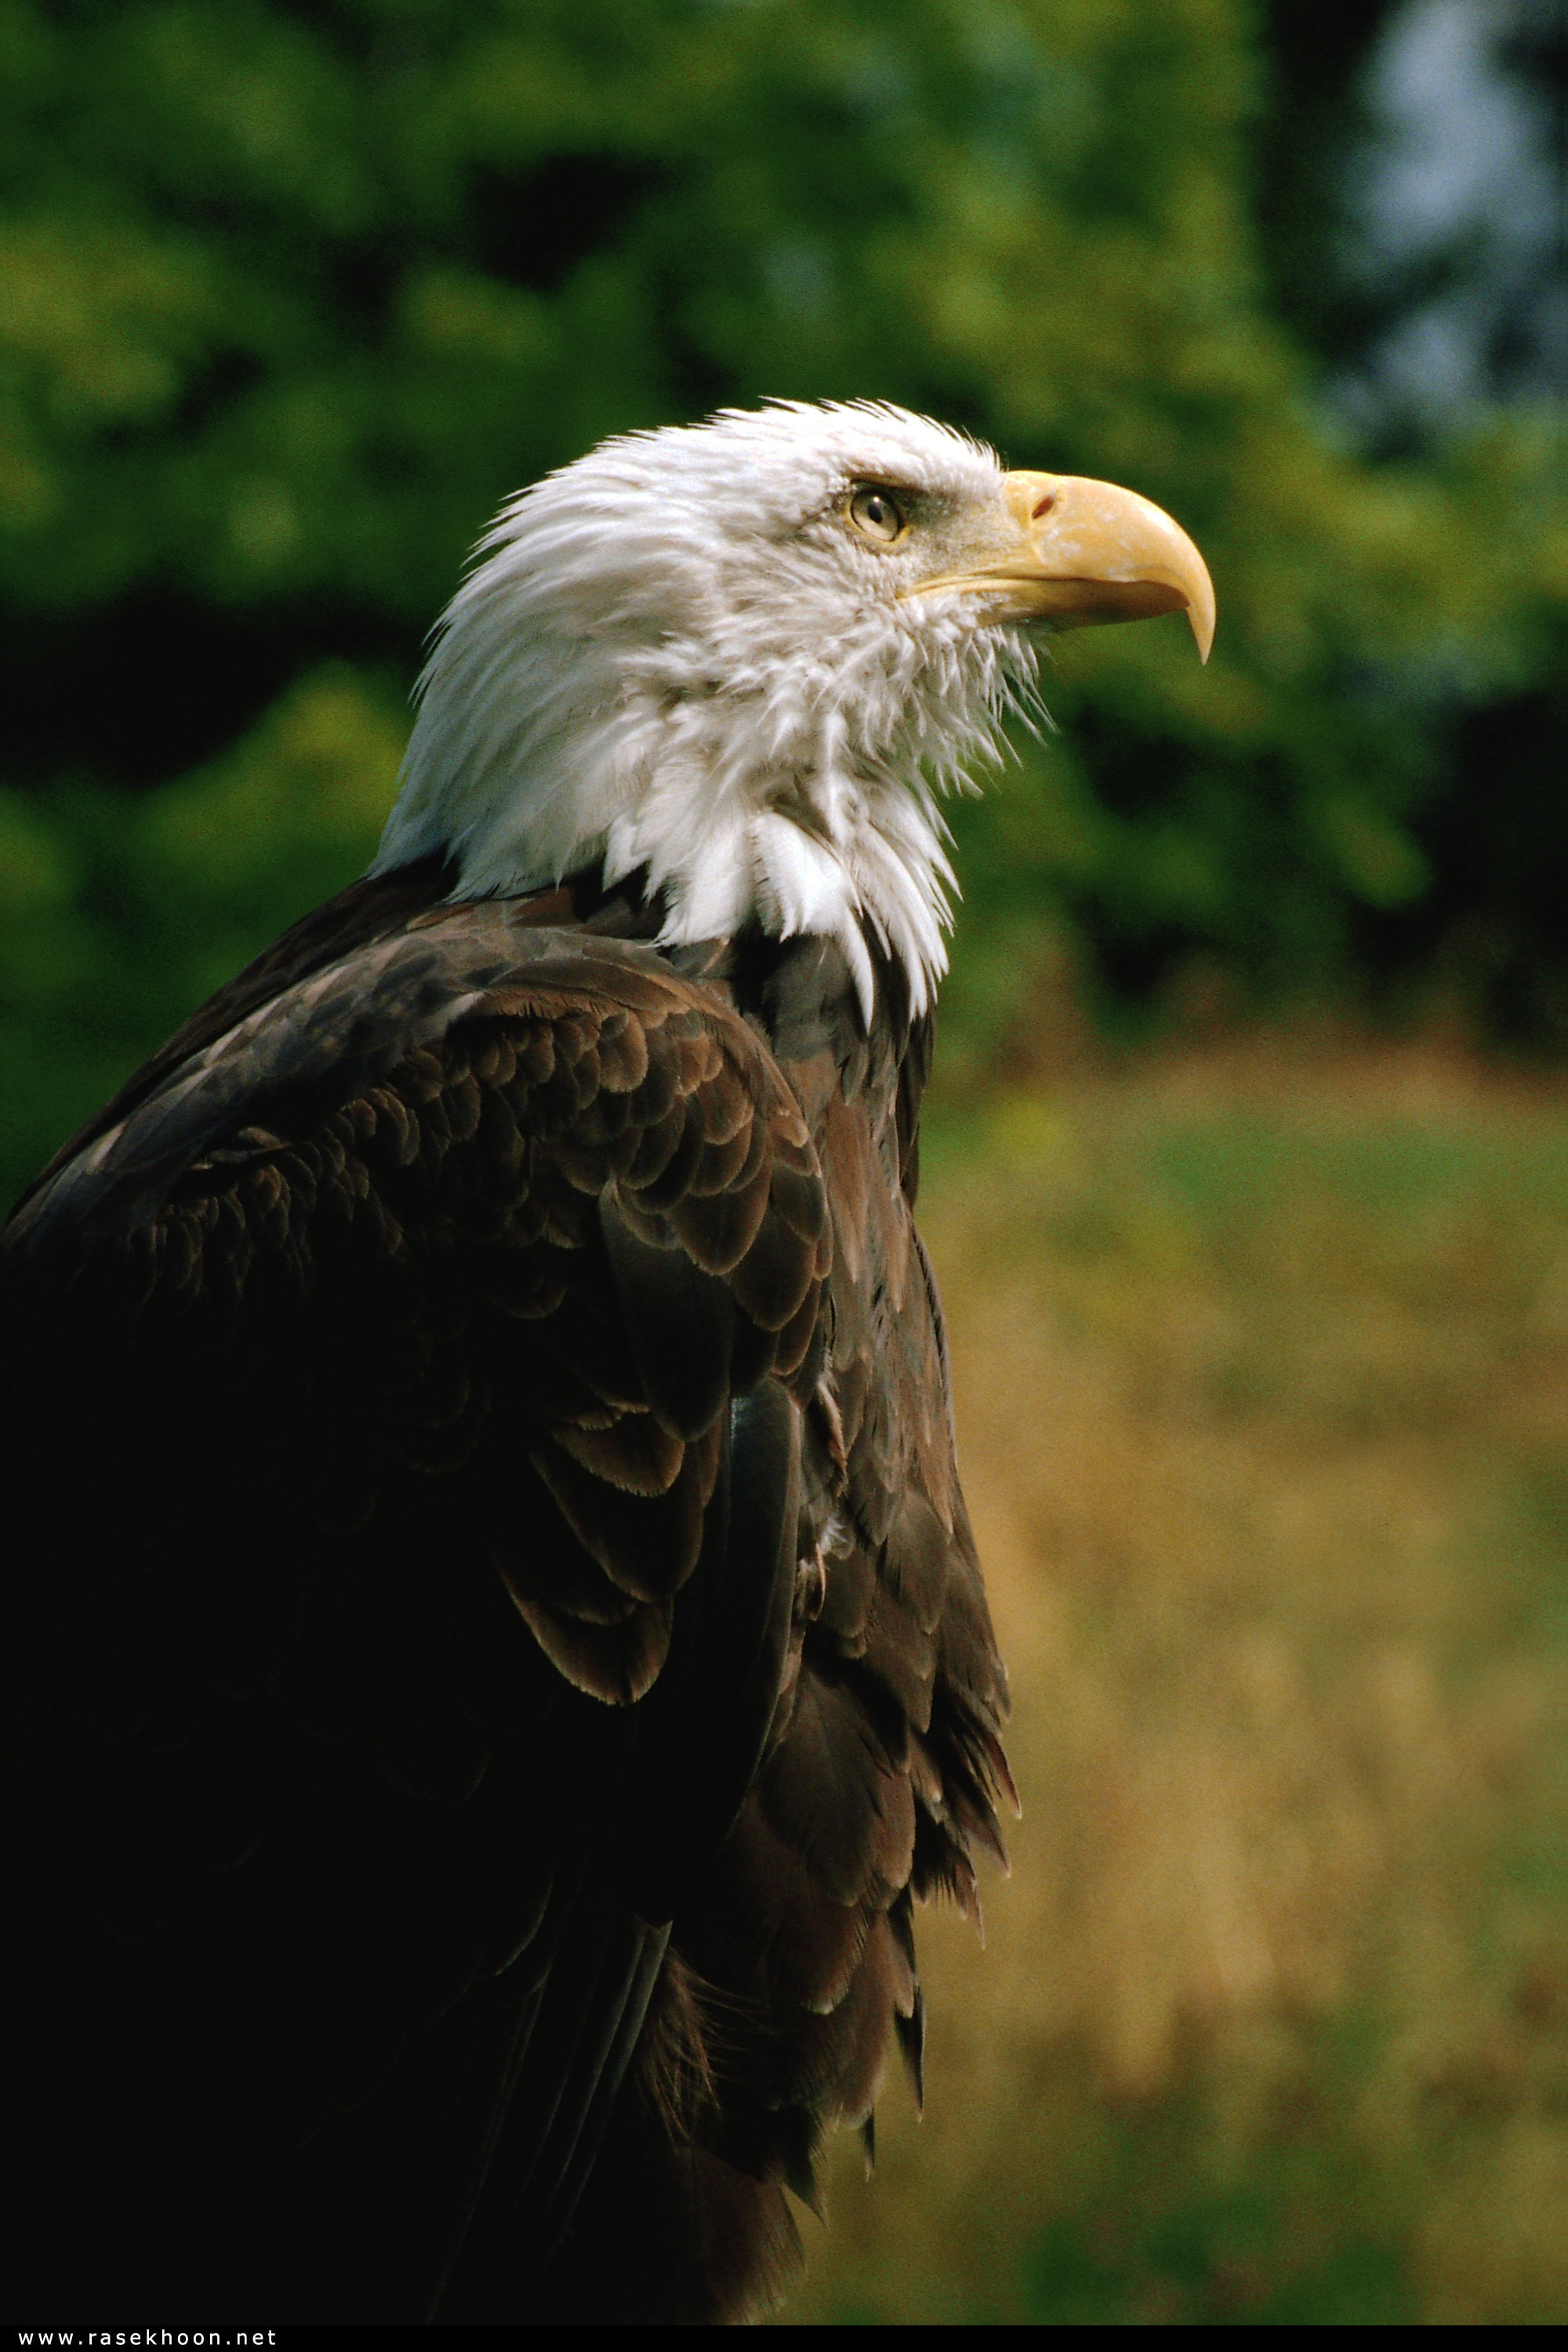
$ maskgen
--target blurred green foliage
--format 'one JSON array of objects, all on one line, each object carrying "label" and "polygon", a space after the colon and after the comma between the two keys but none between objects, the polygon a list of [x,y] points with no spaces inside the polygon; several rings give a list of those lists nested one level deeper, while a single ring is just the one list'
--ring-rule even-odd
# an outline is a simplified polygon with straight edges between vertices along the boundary
[{"label": "blurred green foliage", "polygon": [[294,919],[365,865],[394,790],[405,732],[395,697],[375,698],[349,672],[326,668],[304,679],[228,752],[195,773],[141,795],[72,778],[44,796],[0,791],[0,1084],[5,1105],[0,1144],[12,1195],[58,1143],[163,1037]]},{"label": "blurred green foliage", "polygon": [[1568,1108],[1560,1084],[1494,1068],[1431,1037],[1376,1040],[1272,1028],[994,1095],[966,1118],[950,1097],[926,1129],[921,1218],[943,1284],[964,1485],[1015,1699],[1006,1738],[1023,1816],[1007,1826],[1011,1878],[984,1884],[985,1935],[933,1906],[917,1925],[930,2023],[924,2120],[895,2081],[879,2108],[877,2177],[841,2135],[826,2211],[784,2322],[913,2325],[1551,2325],[1568,2313]]},{"label": "blurred green foliage", "polygon": [[1068,640],[1047,697],[1058,726],[957,822],[968,902],[950,1015],[956,1044],[982,1069],[1016,1048],[1041,964],[1065,940],[1113,1003],[1160,1003],[1195,967],[1270,995],[1340,990],[1357,973],[1430,972],[1451,954],[1494,979],[1492,1011],[1537,1036],[1568,1033],[1568,992],[1548,949],[1568,854],[1551,765],[1552,670],[1568,597],[1568,536],[1552,419],[1500,414],[1419,464],[1369,467],[1313,421],[1310,362],[1281,323],[1255,219],[1254,184],[1272,118],[1259,14],[1237,0],[0,0],[0,593],[5,604],[3,872],[11,1004],[0,1039],[14,1173],[236,958],[355,869],[391,790],[397,703],[468,545],[505,492],[609,433],[774,394],[890,397],[994,437],[1012,461],[1119,478],[1171,508],[1205,547],[1220,593],[1220,637],[1205,674],[1175,624]]},{"label": "blurred green foliage", "polygon": [[1227,2147],[1215,2126],[1215,2084],[1188,2085],[1136,2117],[1100,2110],[1079,2139],[1080,2188],[1068,2212],[1037,2237],[1027,2262],[1023,2299],[1029,2321],[1048,2325],[1410,2325],[1424,2317],[1406,2245],[1413,2185],[1393,2165],[1373,2163],[1357,2143],[1352,2116],[1354,2080],[1342,2027],[1312,2036],[1310,2091],[1265,2116],[1251,2144]]}]

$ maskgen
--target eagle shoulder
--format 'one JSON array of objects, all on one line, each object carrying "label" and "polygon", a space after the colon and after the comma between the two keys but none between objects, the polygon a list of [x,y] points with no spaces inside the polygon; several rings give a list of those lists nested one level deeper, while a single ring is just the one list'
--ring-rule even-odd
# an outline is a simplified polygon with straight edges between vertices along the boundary
[{"label": "eagle shoulder", "polygon": [[[214,2285],[277,2247],[333,2250],[266,2256],[283,2304],[305,2315],[743,2315],[775,2282],[795,2240],[780,2186],[807,2193],[824,2124],[868,2118],[894,2032],[918,2074],[921,2028],[910,1905],[935,1886],[970,1893],[973,1841],[993,1842],[1002,1683],[952,1466],[939,1311],[908,1208],[911,1119],[858,1041],[853,1071],[817,1053],[804,1009],[779,1051],[724,982],[572,919],[569,902],[431,903],[426,896],[317,919],[202,1013],[45,1174],[7,1233],[15,1486],[52,1519],[50,1570],[20,1595],[35,1668],[25,1737],[46,1801],[33,1865],[45,2026],[38,2236],[75,2199],[89,2113],[113,2211],[104,2273],[153,2284],[191,2269],[166,2217],[195,2211]],[[136,2015],[141,2055],[80,2034],[82,2016]],[[156,2085],[168,2122],[150,2156],[144,2117]]]}]

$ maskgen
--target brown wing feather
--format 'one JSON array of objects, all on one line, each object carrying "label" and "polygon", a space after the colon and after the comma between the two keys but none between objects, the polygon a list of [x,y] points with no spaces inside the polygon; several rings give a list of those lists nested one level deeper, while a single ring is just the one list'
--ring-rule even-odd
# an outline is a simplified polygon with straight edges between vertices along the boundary
[{"label": "brown wing feather", "polygon": [[[867,2117],[894,2036],[918,2074],[922,2019],[908,1927],[910,1891],[973,1894],[972,1844],[994,1843],[1003,1685],[953,1472],[939,1309],[909,1218],[921,1042],[896,1003],[868,1036],[837,950],[800,941],[761,971],[689,970],[598,929],[541,929],[554,900],[444,908],[433,875],[302,927],[149,1065],[31,1192],[9,1236],[16,1484],[53,1535],[18,1594],[34,1663],[23,1748],[38,1801],[25,1877],[37,1916],[34,2251],[79,2286],[265,2286],[273,2309],[305,2317],[743,2317],[776,2284],[794,2242],[783,2187],[812,2194],[812,2152],[826,2123]],[[78,2211],[108,2219],[84,2273]]]},{"label": "brown wing feather", "polygon": [[[657,1795],[634,1707],[667,1659],[685,1589],[717,1574],[703,1554],[739,1365],[754,1386],[775,1350],[724,1280],[765,1235],[772,1125],[794,1136],[792,1171],[814,1172],[795,1111],[746,1025],[632,949],[580,950],[490,911],[358,948],[335,982],[317,970],[153,1075],[31,1201],[9,1252],[18,1499],[53,1518],[48,1580],[17,1597],[37,1669],[26,1757],[41,1830],[28,1874],[48,1927],[32,1990],[40,2043],[37,2259],[115,2292],[255,2276],[303,2315],[409,2316],[466,2294],[507,2168],[517,2209],[500,2283],[526,2297],[528,2245],[536,2279],[614,2065],[628,2062],[648,1992],[638,1918],[616,1890],[616,1813]],[[689,1323],[714,1360],[647,1391],[655,1300],[626,1327],[638,1269],[604,1240],[613,1202],[639,1227],[639,1263],[679,1261]],[[714,1273],[691,1256],[676,1228],[693,1182],[708,1210],[742,1177],[745,1197]],[[739,1804],[773,1706],[777,1657],[711,1771]],[[632,1169],[651,1112],[693,1138],[684,1181],[640,1186]],[[793,1301],[818,1284],[815,1237],[765,1240]],[[579,2028],[566,2031],[555,1989],[604,1979]],[[81,2190],[113,2220],[84,2259],[75,2219]],[[732,1639],[770,1617],[767,1588],[726,1619]],[[141,2054],[107,2047],[114,2006],[130,2016]],[[351,2188],[370,2168],[380,2210]],[[325,2268],[300,2242],[331,2236]]]}]

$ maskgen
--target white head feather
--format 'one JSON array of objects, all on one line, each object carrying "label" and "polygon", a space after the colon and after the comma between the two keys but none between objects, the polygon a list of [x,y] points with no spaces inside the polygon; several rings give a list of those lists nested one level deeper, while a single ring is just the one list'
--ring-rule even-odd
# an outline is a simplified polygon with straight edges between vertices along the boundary
[{"label": "white head feather", "polygon": [[400,793],[373,871],[384,872],[437,850],[457,861],[459,897],[518,893],[558,879],[603,855],[609,882],[644,866],[667,904],[666,944],[724,937],[752,918],[776,936],[820,932],[842,942],[868,1010],[872,982],[863,925],[903,964],[919,1011],[943,971],[952,873],[934,796],[997,752],[1000,719],[1034,678],[1034,656],[1022,630],[989,620],[984,599],[907,593],[931,569],[931,546],[906,555],[870,545],[846,520],[856,484],[905,485],[955,519],[996,501],[1004,475],[995,455],[939,425],[889,406],[785,404],[615,439],[519,495],[503,509],[443,620],[424,677]]}]

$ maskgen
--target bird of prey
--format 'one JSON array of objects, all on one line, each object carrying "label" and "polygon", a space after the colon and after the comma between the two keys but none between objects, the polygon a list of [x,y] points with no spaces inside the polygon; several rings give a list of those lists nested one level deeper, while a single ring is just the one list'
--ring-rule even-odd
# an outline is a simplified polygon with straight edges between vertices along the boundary
[{"label": "bird of prey", "polygon": [[505,507],[439,626],[398,797],[375,864],[205,1003],[60,1152],[15,1212],[4,1253],[14,1762],[21,1832],[9,1890],[21,1967],[12,2216],[27,2307],[58,2315],[182,2312],[226,2322],[698,2323],[744,2319],[778,2294],[827,2126],[870,2124],[890,2049],[921,2073],[912,1906],[937,1893],[967,1906],[1005,1795],[1005,1685],[956,1474],[942,1313],[911,1208],[950,876],[938,796],[994,751],[1008,707],[1031,690],[1039,629],[1186,610],[1206,655],[1214,597],[1196,549],[1158,508],[1102,482],[1005,469],[989,449],[896,407],[783,404],[612,440]]}]

